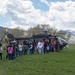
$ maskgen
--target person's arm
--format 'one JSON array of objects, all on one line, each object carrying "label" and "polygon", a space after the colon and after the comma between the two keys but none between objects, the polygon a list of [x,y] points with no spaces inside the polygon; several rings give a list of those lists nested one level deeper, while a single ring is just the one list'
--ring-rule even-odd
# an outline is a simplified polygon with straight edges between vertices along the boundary
[{"label": "person's arm", "polygon": [[3,50],[3,48],[1,47],[2,52]]}]

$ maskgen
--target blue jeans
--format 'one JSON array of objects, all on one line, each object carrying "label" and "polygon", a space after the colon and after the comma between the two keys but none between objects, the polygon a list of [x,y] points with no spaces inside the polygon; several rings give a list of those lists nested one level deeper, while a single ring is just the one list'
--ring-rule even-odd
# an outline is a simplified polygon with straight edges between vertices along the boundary
[{"label": "blue jeans", "polygon": [[19,56],[22,56],[22,51],[19,51]]},{"label": "blue jeans", "polygon": [[42,48],[41,53],[44,54],[44,48]]},{"label": "blue jeans", "polygon": [[27,56],[27,49],[24,49],[24,56],[26,54]]},{"label": "blue jeans", "polygon": [[12,54],[8,54],[9,60],[12,60],[13,58]]},{"label": "blue jeans", "polygon": [[30,54],[30,49],[28,49],[27,52],[27,54]]},{"label": "blue jeans", "polygon": [[19,53],[20,52],[16,50],[16,57],[18,57]]}]

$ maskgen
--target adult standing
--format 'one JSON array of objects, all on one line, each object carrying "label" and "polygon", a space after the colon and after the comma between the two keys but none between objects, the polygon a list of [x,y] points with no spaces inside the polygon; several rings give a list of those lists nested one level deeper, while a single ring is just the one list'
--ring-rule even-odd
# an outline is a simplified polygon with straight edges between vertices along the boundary
[{"label": "adult standing", "polygon": [[19,51],[19,56],[23,56],[22,55],[23,51],[22,53],[23,49],[22,43],[19,43],[18,47]]},{"label": "adult standing", "polygon": [[44,54],[45,54],[47,50],[46,51],[47,43],[45,39],[44,38],[42,42],[44,46]]},{"label": "adult standing", "polygon": [[39,54],[44,54],[44,46],[42,42],[43,41],[39,41],[37,45],[37,47]]}]

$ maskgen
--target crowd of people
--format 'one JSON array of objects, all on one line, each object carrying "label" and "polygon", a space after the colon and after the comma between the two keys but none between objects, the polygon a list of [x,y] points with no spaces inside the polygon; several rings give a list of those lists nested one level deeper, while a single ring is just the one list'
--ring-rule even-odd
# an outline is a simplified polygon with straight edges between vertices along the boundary
[{"label": "crowd of people", "polygon": [[[5,48],[6,52],[7,52],[6,57],[6,59],[10,60],[10,61],[16,58],[17,57],[21,57],[19,56],[25,55],[34,54],[36,52],[39,54],[43,54],[51,52],[58,52],[59,50],[59,45],[58,41],[54,40],[50,41],[52,42],[50,43],[44,39],[40,40],[36,41],[38,42],[33,41],[25,40],[22,42],[23,41],[19,42],[21,41],[16,41],[8,42],[8,43]],[[0,58],[2,61],[2,52],[3,54],[2,44],[0,44]]]}]

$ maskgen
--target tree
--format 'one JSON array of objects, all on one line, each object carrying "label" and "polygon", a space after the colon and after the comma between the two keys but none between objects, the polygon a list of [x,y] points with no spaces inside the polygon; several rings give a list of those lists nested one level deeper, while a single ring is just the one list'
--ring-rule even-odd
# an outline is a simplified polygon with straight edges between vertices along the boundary
[{"label": "tree", "polygon": [[10,33],[16,37],[24,36],[24,30],[19,28],[18,26],[17,28],[15,28],[10,30]]},{"label": "tree", "polygon": [[[62,30],[58,31],[57,30],[55,27],[50,27],[50,25],[46,24],[40,24],[42,25],[38,25],[32,28],[32,27],[28,29],[28,32],[29,36],[35,35],[36,34],[44,32],[43,33],[46,31],[50,34],[61,37],[62,38],[66,40],[68,40],[71,36],[72,35],[68,33],[67,35],[67,32]],[[65,37],[66,35],[67,37],[68,38]]]},{"label": "tree", "polygon": [[41,26],[42,30],[46,30],[47,32],[51,34],[56,35],[57,29],[54,27],[52,27],[48,24],[42,24]]},{"label": "tree", "polygon": [[46,31],[51,34],[53,34],[55,30],[51,27],[49,26],[51,25],[45,24],[40,24],[42,25],[38,25],[32,28],[32,27],[28,29],[29,36],[30,36],[40,33],[44,33]]},{"label": "tree", "polygon": [[41,27],[38,25],[36,26],[32,28],[32,27],[28,29],[28,33],[30,37],[31,36],[37,34],[41,32]]}]

